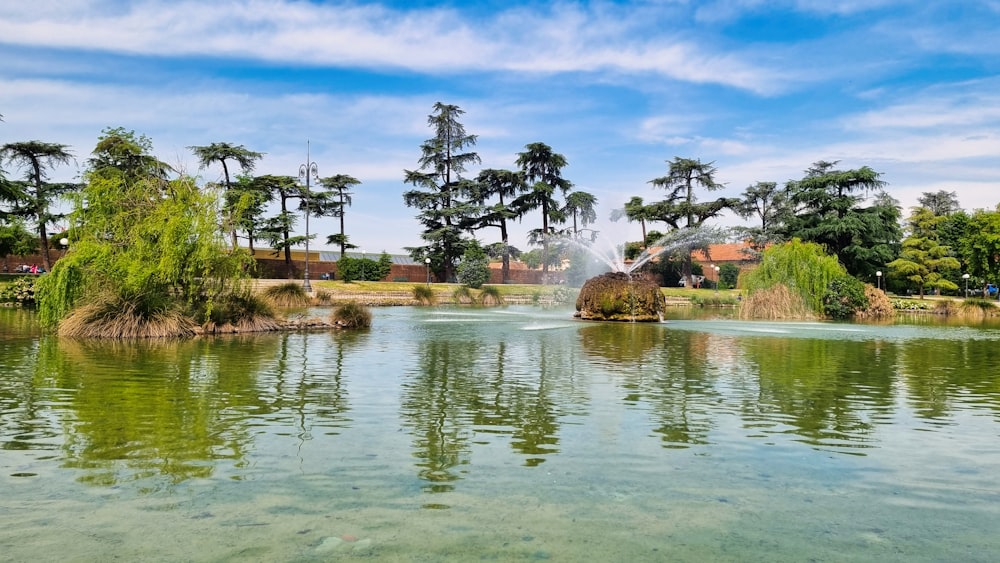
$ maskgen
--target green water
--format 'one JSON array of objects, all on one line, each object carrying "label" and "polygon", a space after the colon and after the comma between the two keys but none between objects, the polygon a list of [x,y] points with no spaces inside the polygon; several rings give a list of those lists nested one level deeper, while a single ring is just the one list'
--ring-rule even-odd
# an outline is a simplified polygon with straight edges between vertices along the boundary
[{"label": "green water", "polygon": [[548,560],[575,561],[995,561],[1000,545],[1000,325],[968,325],[924,317],[889,325],[751,322],[678,318],[664,324],[589,324],[572,321],[569,312],[515,307],[499,309],[376,308],[371,331],[360,333],[290,333],[163,343],[79,342],[40,335],[30,312],[0,308],[0,561],[320,561],[366,559],[389,561]]}]

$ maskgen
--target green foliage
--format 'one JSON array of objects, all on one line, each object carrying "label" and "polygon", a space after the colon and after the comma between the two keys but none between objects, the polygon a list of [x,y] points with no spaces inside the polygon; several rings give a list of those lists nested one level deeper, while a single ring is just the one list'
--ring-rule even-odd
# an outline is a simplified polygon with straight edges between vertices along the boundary
[{"label": "green foliage", "polygon": [[969,273],[974,277],[990,280],[1000,279],[1000,209],[991,211],[977,210],[968,221],[966,233],[961,242],[961,253],[969,269]]},{"label": "green foliage", "polygon": [[[74,199],[72,242],[69,251],[38,284],[40,320],[48,328],[56,327],[76,307],[88,304],[97,306],[140,300],[145,303],[170,303],[156,310],[180,310],[195,302],[205,302],[204,313],[210,315],[216,300],[245,286],[253,263],[248,253],[227,248],[218,227],[218,202],[214,195],[200,191],[192,178],[183,176],[169,182],[160,175],[163,170],[152,157],[131,150],[141,146],[124,139],[102,138],[83,189]],[[109,143],[112,151],[109,155],[99,151],[101,146]],[[141,313],[146,307],[129,307],[121,309]]]},{"label": "green foliage", "polygon": [[[862,279],[871,279],[875,271],[896,257],[898,250],[898,241],[903,237],[899,225],[900,214],[897,202],[882,191],[886,183],[880,179],[880,174],[868,167],[851,170],[835,170],[837,162],[821,162],[814,163],[802,180],[790,182],[786,186],[790,203],[798,211],[793,215],[787,215],[778,233],[786,240],[794,238],[818,244],[837,257],[848,273]],[[863,207],[872,192],[876,193],[873,206]]]},{"label": "green foliage", "polygon": [[35,278],[29,277],[19,277],[11,282],[11,283],[0,285],[0,303],[15,303],[21,306],[30,307],[35,306]]},{"label": "green foliage", "polygon": [[796,238],[789,242],[771,247],[763,253],[760,265],[756,268],[743,274],[739,281],[750,297],[755,292],[779,285],[785,286],[792,292],[799,295],[813,312],[820,314],[824,311],[823,299],[831,281],[846,274],[846,271],[836,258],[825,253],[818,244],[802,242]]},{"label": "green foliage", "polygon": [[391,258],[387,253],[383,252],[378,261],[366,258],[354,258],[349,256],[345,256],[337,261],[337,276],[345,282],[372,280],[370,281],[378,281],[387,277],[390,273],[392,262]]},{"label": "green foliage", "polygon": [[490,279],[489,258],[478,242],[473,240],[468,244],[456,271],[457,278],[459,282],[473,289],[478,289]]},{"label": "green foliage", "polygon": [[934,215],[928,208],[916,208],[909,218],[909,236],[903,241],[901,255],[887,265],[894,276],[907,279],[918,287],[920,296],[923,297],[925,288],[930,287],[943,290],[954,291],[958,289],[958,285],[946,278],[943,272],[958,270],[962,264],[953,256],[950,247],[941,243],[936,229],[948,219],[943,216]]},{"label": "green foliage", "polygon": [[462,174],[468,165],[480,163],[480,158],[476,152],[467,150],[475,146],[478,137],[467,134],[459,118],[465,113],[458,106],[437,102],[428,118],[428,123],[435,135],[422,143],[418,171],[404,170],[405,182],[415,188],[403,193],[405,206],[421,210],[416,219],[425,227],[421,236],[428,244],[428,249],[413,249],[414,255],[433,248],[435,266],[441,269],[439,279],[450,280],[454,274],[454,265],[464,251],[463,235],[465,219],[478,210],[478,206],[463,198],[475,184],[463,178]]},{"label": "green foliage", "polygon": [[855,278],[845,274],[830,281],[827,291],[823,297],[823,311],[825,315],[835,319],[847,319],[851,317],[858,311],[866,307],[868,303],[868,299],[865,294],[865,287],[863,283]]},{"label": "green foliage", "polygon": [[731,289],[736,287],[738,281],[740,270],[736,264],[730,263],[725,263],[720,266],[719,273],[719,289]]},{"label": "green foliage", "polygon": [[530,237],[532,244],[542,244],[542,256],[541,265],[544,273],[548,271],[548,267],[558,262],[558,254],[550,251],[550,239],[557,233],[552,225],[565,223],[568,216],[555,198],[557,190],[566,196],[572,187],[572,182],[562,177],[562,170],[568,163],[564,156],[553,151],[551,147],[540,141],[525,146],[525,151],[518,154],[517,164],[520,168],[528,187],[527,191],[516,199],[513,205],[522,215],[529,210],[540,210],[542,218],[542,228],[531,230]]},{"label": "green foliage", "polygon": [[36,252],[38,247],[38,241],[37,237],[27,230],[19,219],[15,218],[11,218],[7,224],[0,224],[0,259],[5,259],[9,256],[13,255],[22,256]]},{"label": "green foliage", "polygon": [[372,315],[369,309],[364,305],[354,301],[350,301],[336,308],[333,312],[330,320],[336,325],[343,328],[356,329],[370,328],[372,321]]}]

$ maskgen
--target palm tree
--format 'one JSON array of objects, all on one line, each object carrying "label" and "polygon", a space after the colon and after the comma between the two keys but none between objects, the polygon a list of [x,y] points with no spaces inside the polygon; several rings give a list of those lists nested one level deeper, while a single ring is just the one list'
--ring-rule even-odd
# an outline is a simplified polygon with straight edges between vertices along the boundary
[{"label": "palm tree", "polygon": [[565,223],[565,216],[554,197],[555,189],[559,190],[565,195],[572,187],[572,183],[561,176],[561,170],[567,165],[567,161],[563,155],[553,152],[552,148],[540,141],[526,145],[526,151],[519,153],[516,163],[521,169],[527,182],[531,184],[530,191],[517,199],[515,203],[522,212],[535,209],[541,209],[543,224],[541,230],[534,232],[532,238],[543,243],[543,277],[547,274],[549,261],[549,239],[552,233],[550,223]]},{"label": "palm tree", "polygon": [[572,218],[572,233],[574,239],[578,239],[579,235],[578,220],[579,222],[579,227],[584,227],[595,222],[597,218],[595,207],[597,201],[596,197],[589,193],[581,191],[575,191],[570,193],[566,197],[566,203],[563,209],[564,213]]},{"label": "palm tree", "polygon": [[320,179],[321,185],[332,192],[337,199],[333,213],[339,217],[340,225],[340,230],[339,235],[333,235],[328,238],[328,243],[339,243],[340,249],[340,257],[343,258],[348,247],[348,238],[345,233],[345,224],[344,219],[346,208],[352,205],[352,193],[350,190],[352,186],[360,185],[361,181],[349,175],[338,174],[330,177]]},{"label": "palm tree", "polygon": [[[224,142],[210,144],[206,146],[188,146],[199,160],[200,168],[206,168],[215,162],[221,163],[223,169],[225,191],[229,192],[232,188],[230,173],[227,161],[232,161],[240,165],[243,174],[251,174],[257,160],[262,159],[263,153],[252,151],[241,145],[234,145]],[[231,216],[229,220],[233,249],[238,245],[235,221]]]},{"label": "palm tree", "polygon": [[25,191],[21,194],[24,205],[16,214],[23,216],[30,216],[36,219],[43,265],[48,272],[51,268],[48,252],[49,248],[47,226],[57,218],[49,213],[49,207],[53,199],[68,191],[76,188],[76,184],[51,184],[45,181],[48,176],[47,172],[59,164],[68,164],[73,157],[67,149],[67,145],[37,141],[10,143],[0,146],[0,162],[6,161],[27,168]]},{"label": "palm tree", "polygon": [[633,196],[622,208],[613,210],[610,216],[611,221],[617,221],[624,217],[630,222],[638,221],[640,223],[642,232],[642,240],[641,244],[643,248],[646,246],[648,237],[647,232],[647,221],[656,220],[655,207],[645,205],[643,199],[637,196]]}]

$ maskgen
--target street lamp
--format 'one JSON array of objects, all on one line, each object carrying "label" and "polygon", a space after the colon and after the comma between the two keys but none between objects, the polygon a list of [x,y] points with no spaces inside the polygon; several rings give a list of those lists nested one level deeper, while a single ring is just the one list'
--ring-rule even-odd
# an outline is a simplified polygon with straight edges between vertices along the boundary
[{"label": "street lamp", "polygon": [[970,277],[970,273],[963,273],[962,277],[965,283],[965,296],[967,299],[969,295],[968,286],[968,281]]},{"label": "street lamp", "polygon": [[877,289],[881,289],[881,279],[883,272],[880,270],[876,272],[877,282]]},{"label": "street lamp", "polygon": [[307,142],[307,158],[305,164],[300,165],[299,172],[299,181],[305,181],[305,199],[306,203],[305,208],[305,253],[304,282],[303,287],[306,292],[311,292],[312,290],[309,278],[309,243],[310,235],[309,230],[310,202],[310,188],[312,180],[319,181],[318,168],[317,163],[310,161],[310,147],[308,139]]},{"label": "street lamp", "polygon": [[719,273],[721,268],[717,265],[713,265],[712,268],[714,269],[716,278],[715,276],[716,293],[718,293],[719,289],[720,281],[721,281]]},{"label": "street lamp", "polygon": [[427,285],[429,288],[430,280],[430,269],[429,271],[431,261],[430,257],[425,257],[424,263],[425,261]]},{"label": "street lamp", "polygon": [[68,238],[66,237],[62,237],[59,241],[59,243],[62,248],[62,256],[65,256],[67,250],[70,242]]}]

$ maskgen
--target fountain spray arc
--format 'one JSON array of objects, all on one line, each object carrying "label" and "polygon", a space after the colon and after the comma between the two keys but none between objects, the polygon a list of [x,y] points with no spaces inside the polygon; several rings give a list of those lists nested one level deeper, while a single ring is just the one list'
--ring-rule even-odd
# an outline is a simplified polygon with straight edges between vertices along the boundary
[{"label": "fountain spray arc", "polygon": [[634,322],[658,322],[662,320],[666,302],[658,283],[648,278],[634,279],[633,274],[659,256],[681,252],[690,255],[691,251],[699,248],[707,249],[710,244],[723,241],[727,238],[728,230],[701,227],[675,230],[650,245],[635,260],[627,261],[624,255],[624,246],[612,246],[597,240],[590,243],[567,239],[570,245],[583,251],[610,271],[590,278],[583,285],[576,303],[576,317],[588,320],[604,320]]}]

